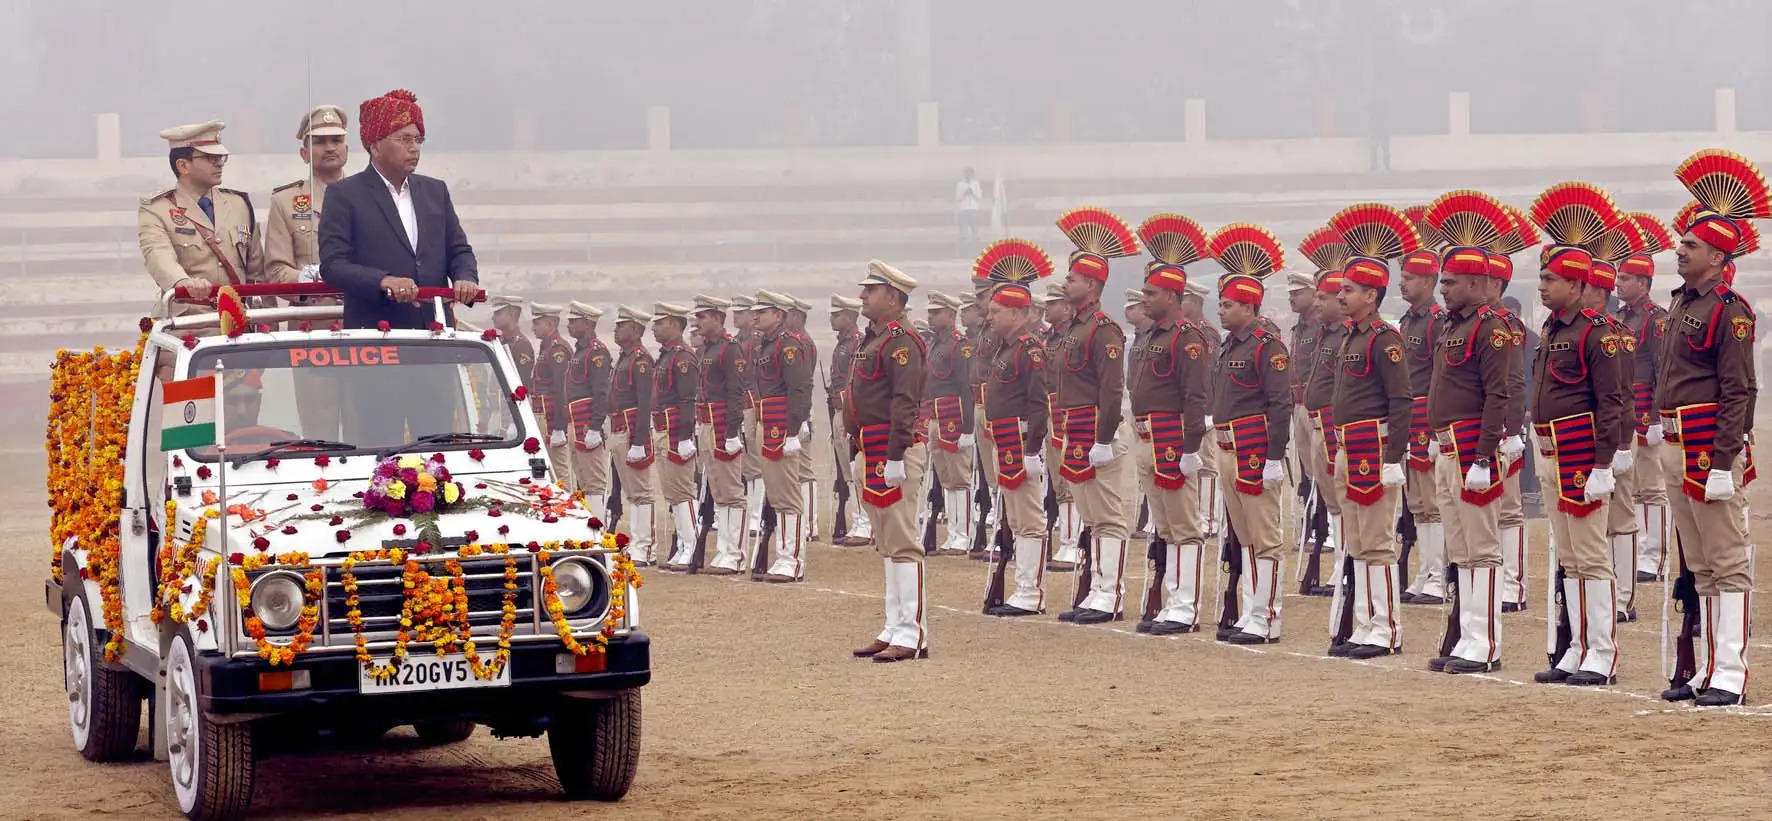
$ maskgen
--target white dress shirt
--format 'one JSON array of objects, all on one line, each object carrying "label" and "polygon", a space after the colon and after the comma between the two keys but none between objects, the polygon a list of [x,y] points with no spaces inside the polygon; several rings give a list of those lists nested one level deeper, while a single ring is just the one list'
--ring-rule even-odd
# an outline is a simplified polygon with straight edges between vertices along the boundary
[{"label": "white dress shirt", "polygon": [[417,244],[417,226],[415,209],[410,190],[410,177],[406,180],[404,185],[397,187],[376,169],[392,197],[399,217],[411,247],[416,254]]}]

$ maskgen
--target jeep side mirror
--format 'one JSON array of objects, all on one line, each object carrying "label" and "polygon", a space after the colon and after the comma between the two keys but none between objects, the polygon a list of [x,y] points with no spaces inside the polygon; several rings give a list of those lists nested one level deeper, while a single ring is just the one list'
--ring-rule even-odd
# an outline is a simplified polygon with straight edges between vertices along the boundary
[{"label": "jeep side mirror", "polygon": [[192,481],[189,476],[181,475],[174,478],[173,483],[176,494],[181,497],[187,497],[191,494],[192,488]]},{"label": "jeep side mirror", "polygon": [[533,479],[539,480],[545,477],[548,469],[548,464],[547,460],[540,457],[533,457],[529,460],[529,464]]}]

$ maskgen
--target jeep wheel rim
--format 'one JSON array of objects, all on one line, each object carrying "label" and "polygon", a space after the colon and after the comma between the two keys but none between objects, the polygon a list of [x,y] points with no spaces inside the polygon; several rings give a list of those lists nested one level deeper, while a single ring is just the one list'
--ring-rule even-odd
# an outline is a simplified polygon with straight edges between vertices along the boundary
[{"label": "jeep wheel rim", "polygon": [[69,602],[64,629],[64,675],[67,694],[70,726],[76,749],[84,749],[91,731],[92,677],[90,648],[91,634],[83,604],[78,598]]},{"label": "jeep wheel rim", "polygon": [[168,665],[168,704],[166,712],[168,751],[171,778],[182,810],[188,812],[195,806],[198,792],[197,781],[200,735],[198,731],[199,716],[197,710],[196,691],[192,661],[184,639],[174,639]]}]

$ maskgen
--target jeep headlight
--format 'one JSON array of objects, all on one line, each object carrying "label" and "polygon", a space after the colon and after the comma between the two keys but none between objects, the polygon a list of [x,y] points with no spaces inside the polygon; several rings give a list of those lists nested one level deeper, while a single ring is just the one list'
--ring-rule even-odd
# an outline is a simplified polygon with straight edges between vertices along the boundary
[{"label": "jeep headlight", "polygon": [[275,571],[260,576],[252,583],[250,601],[253,612],[260,620],[268,631],[286,631],[295,627],[300,618],[304,603],[303,582],[301,577],[289,571]]},{"label": "jeep headlight", "polygon": [[565,614],[569,616],[581,615],[591,605],[595,597],[596,587],[595,572],[585,560],[573,558],[555,562],[552,568],[556,591]]}]

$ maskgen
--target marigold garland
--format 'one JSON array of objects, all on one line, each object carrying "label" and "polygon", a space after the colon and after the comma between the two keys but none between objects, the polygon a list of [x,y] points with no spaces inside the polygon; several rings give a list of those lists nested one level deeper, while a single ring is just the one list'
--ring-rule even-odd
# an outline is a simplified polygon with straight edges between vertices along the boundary
[{"label": "marigold garland", "polygon": [[[219,555],[203,561],[201,554],[206,541],[209,522],[219,517],[218,511],[207,510],[193,524],[191,541],[180,547],[169,535],[159,554],[160,581],[156,604],[149,616],[157,625],[167,618],[179,624],[198,622],[207,612],[212,602],[216,578],[223,560]],[[198,599],[187,612],[182,605],[182,597],[189,590],[186,579],[193,579],[198,588]],[[177,505],[176,500],[169,500],[166,505],[165,521],[169,530],[176,531]]]},{"label": "marigold garland", "polygon": [[[244,625],[246,634],[255,642],[258,655],[273,666],[293,664],[294,659],[311,645],[318,622],[318,601],[324,592],[324,575],[321,570],[312,568],[309,556],[301,551],[277,555],[257,554],[242,558],[232,571],[237,604],[245,615]],[[270,640],[267,630],[260,619],[252,613],[250,603],[251,584],[249,573],[269,567],[284,567],[303,570],[303,606],[294,633],[286,644],[280,645]]]}]

